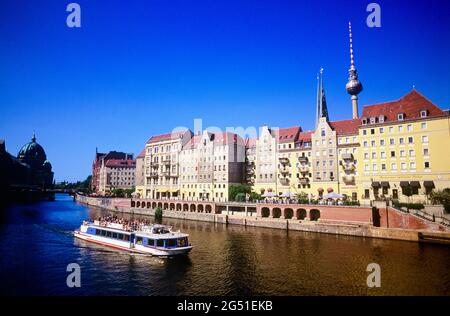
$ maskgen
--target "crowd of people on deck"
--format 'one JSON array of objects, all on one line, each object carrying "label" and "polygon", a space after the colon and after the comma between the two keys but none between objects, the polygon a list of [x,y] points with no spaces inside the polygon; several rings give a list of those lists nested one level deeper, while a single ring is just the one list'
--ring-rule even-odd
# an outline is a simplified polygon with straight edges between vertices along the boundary
[{"label": "crowd of people on deck", "polygon": [[139,219],[130,219],[120,218],[114,215],[110,215],[106,216],[102,216],[96,220],[98,221],[100,226],[105,226],[105,227],[109,224],[113,223],[114,224],[118,224],[122,225],[124,230],[129,231],[133,231],[141,229],[143,226],[147,226],[151,225],[151,222],[147,220]]}]

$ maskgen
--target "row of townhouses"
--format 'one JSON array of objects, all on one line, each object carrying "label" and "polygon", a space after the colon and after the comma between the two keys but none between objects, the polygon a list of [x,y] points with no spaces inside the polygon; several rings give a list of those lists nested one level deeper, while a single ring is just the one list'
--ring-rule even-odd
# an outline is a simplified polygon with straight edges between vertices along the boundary
[{"label": "row of townhouses", "polygon": [[358,96],[363,89],[358,77],[353,56],[352,35],[350,26],[350,68],[346,89],[351,98],[352,119],[331,121],[329,117],[322,72],[318,77],[315,130],[304,131],[301,126],[278,128],[262,127],[257,138],[245,138],[230,132],[217,133],[206,131],[194,134],[189,129],[151,137],[136,160],[136,170],[135,183],[136,191],[142,198],[227,201],[229,187],[234,184],[249,184],[254,192],[267,196],[279,196],[288,197],[304,193],[310,196],[319,196],[333,191],[355,201],[389,198],[393,199],[426,202],[431,190],[450,188],[450,112],[440,108],[414,89],[396,101],[364,106],[359,115]]}]

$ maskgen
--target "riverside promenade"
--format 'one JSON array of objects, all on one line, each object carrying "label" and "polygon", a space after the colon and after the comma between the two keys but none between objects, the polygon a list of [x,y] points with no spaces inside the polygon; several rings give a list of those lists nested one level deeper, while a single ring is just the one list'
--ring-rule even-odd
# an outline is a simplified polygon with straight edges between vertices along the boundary
[{"label": "riverside promenade", "polygon": [[164,217],[188,220],[212,222],[217,223],[311,232],[366,237],[391,239],[420,242],[434,242],[450,244],[450,229],[446,223],[441,223],[417,214],[403,212],[388,206],[384,203],[374,203],[373,207],[285,204],[220,202],[168,200],[109,198],[88,197],[76,194],[75,198],[77,202],[115,212],[132,214],[153,216],[156,208],[162,208]]}]

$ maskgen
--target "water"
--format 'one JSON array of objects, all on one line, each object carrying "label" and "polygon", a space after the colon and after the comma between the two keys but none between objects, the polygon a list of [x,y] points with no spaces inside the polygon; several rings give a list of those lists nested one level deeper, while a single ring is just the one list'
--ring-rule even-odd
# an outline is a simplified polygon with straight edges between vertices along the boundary
[{"label": "water", "polygon": [[[195,247],[188,257],[168,259],[163,259],[141,255],[134,255],[75,240],[71,233],[84,219],[97,217],[107,212],[74,203],[70,196],[58,195],[56,201],[14,206],[2,213],[0,232],[0,293],[5,295],[386,295],[450,295],[450,250],[448,246],[319,234],[237,226],[167,219],[163,222],[190,234],[190,240]],[[373,262],[381,264],[381,288],[369,289],[366,284],[366,266]],[[71,263],[78,263],[81,268],[81,288],[74,289],[66,287],[66,266]]]}]

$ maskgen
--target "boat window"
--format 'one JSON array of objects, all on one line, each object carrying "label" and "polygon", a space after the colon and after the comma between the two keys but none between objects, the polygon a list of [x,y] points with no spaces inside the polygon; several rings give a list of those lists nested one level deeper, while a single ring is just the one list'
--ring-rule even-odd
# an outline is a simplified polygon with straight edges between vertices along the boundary
[{"label": "boat window", "polygon": [[143,238],[141,237],[137,237],[136,242],[137,244],[142,245],[143,243]]},{"label": "boat window", "polygon": [[157,247],[164,247],[164,240],[162,239],[158,239],[156,242]]},{"label": "boat window", "polygon": [[117,233],[115,232],[112,233],[112,238],[117,239]]},{"label": "boat window", "polygon": [[150,246],[154,246],[154,239],[147,239],[147,245]]},{"label": "boat window", "polygon": [[106,235],[107,237],[111,237],[111,231],[106,231]]},{"label": "boat window", "polygon": [[102,236],[106,236],[106,231],[102,230],[101,233]]},{"label": "boat window", "polygon": [[177,242],[176,239],[168,239],[166,245],[166,247],[175,247]]},{"label": "boat window", "polygon": [[124,239],[123,234],[118,234],[118,238],[119,240],[123,240]]},{"label": "boat window", "polygon": [[130,241],[130,236],[125,234],[123,239],[126,241]]},{"label": "boat window", "polygon": [[97,229],[96,228],[95,233],[96,235],[100,235],[101,234],[101,230]]},{"label": "boat window", "polygon": [[178,241],[178,247],[183,247],[187,246],[187,238],[179,238]]}]

